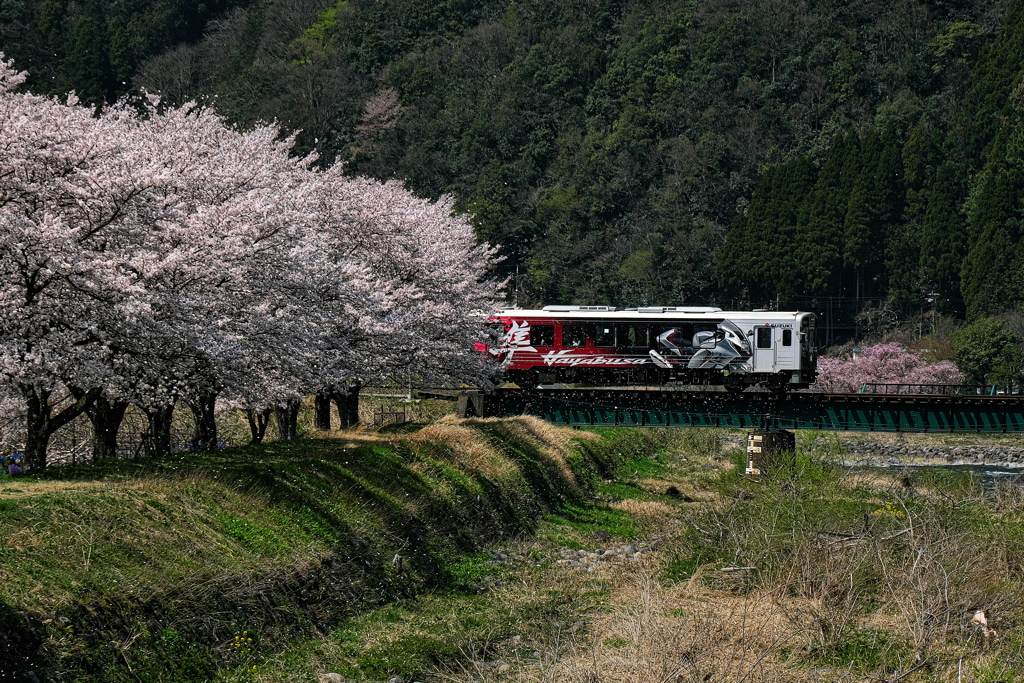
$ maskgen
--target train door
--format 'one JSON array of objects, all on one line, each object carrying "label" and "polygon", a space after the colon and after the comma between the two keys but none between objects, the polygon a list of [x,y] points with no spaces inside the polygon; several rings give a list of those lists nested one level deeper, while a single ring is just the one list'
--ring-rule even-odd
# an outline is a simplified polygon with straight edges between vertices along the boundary
[{"label": "train door", "polygon": [[776,371],[796,369],[798,367],[797,362],[797,341],[792,328],[784,328],[776,328],[774,335]]},{"label": "train door", "polygon": [[777,344],[774,338],[776,329],[768,326],[759,326],[754,328],[753,372],[775,372],[775,355]]}]

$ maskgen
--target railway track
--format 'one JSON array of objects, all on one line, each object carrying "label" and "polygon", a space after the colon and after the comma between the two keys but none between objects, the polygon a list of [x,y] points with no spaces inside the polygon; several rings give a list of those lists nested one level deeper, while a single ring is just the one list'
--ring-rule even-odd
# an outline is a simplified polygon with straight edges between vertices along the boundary
[{"label": "railway track", "polygon": [[835,394],[804,392],[781,394],[751,391],[740,393],[653,388],[623,388],[581,388],[499,389],[492,392],[466,392],[458,396],[459,415],[465,417],[504,417],[526,414],[535,415],[556,424],[579,426],[611,425],[665,427],[720,427],[762,430],[799,429],[846,431],[1001,433],[1024,432],[1024,395],[1002,395],[954,394],[950,395],[861,393]]}]

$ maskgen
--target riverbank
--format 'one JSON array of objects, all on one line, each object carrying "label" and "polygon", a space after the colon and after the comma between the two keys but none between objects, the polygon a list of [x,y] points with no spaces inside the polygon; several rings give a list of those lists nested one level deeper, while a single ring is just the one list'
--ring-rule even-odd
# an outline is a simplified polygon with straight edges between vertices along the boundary
[{"label": "riverbank", "polygon": [[[795,462],[759,479],[743,476],[743,432],[706,430],[557,429],[532,418],[456,421],[188,456],[162,462],[119,463],[0,482],[2,680],[303,682],[594,681],[975,681],[1013,680],[1024,665],[1019,633],[1024,625],[1024,494],[1021,487],[982,488],[972,476],[943,470],[869,471],[844,467],[846,435],[800,432]],[[913,435],[916,445],[956,446],[933,436]],[[979,609],[986,612],[987,631],[971,619]]]},{"label": "riverbank", "polygon": [[[732,443],[739,433],[676,429],[659,435],[659,458],[632,459],[599,485],[594,503],[565,506],[542,517],[534,535],[497,544],[465,566],[466,585],[427,593],[342,623],[336,631],[260,660],[258,679],[267,683],[313,681],[491,682],[732,681],[750,683],[879,681],[988,683],[1017,680],[1024,666],[1021,640],[1024,570],[1024,497],[1021,487],[982,488],[971,475],[937,470],[898,472],[853,470],[841,466],[841,440],[828,435],[800,434],[794,464],[756,480],[742,475],[743,451]],[[220,679],[234,683],[253,679],[240,667]]]},{"label": "riverbank", "polygon": [[439,423],[380,432],[355,431],[262,446],[50,470],[38,476],[0,478],[0,681],[190,681],[206,679],[294,641],[331,631],[340,621],[384,605],[459,582],[463,557],[499,540],[531,533],[541,516],[560,506],[587,499],[620,462],[653,450],[649,440],[638,431],[578,432],[553,428],[534,418]]},{"label": "riverbank", "polygon": [[875,434],[870,437],[844,438],[841,445],[849,452],[851,464],[866,465],[924,464],[945,465],[983,464],[1017,468],[1024,467],[1024,447],[1018,446],[1024,439],[1020,436],[1006,436],[962,438],[953,443],[948,442],[949,436]]}]

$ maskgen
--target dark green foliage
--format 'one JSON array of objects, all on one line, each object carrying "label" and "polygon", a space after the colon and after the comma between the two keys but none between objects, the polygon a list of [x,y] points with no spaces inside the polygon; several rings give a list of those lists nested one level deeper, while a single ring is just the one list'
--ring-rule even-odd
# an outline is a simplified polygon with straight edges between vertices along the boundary
[{"label": "dark green foliage", "polygon": [[1014,117],[1005,120],[994,143],[987,163],[972,189],[968,202],[968,250],[962,272],[962,286],[969,319],[1021,306],[1024,302],[1024,275],[1020,258],[1024,251],[1024,127],[1024,117],[1018,112]]},{"label": "dark green foliage", "polygon": [[[920,239],[935,169],[914,189],[925,202],[906,215],[902,147],[925,113],[946,127],[976,52],[988,36],[979,21],[989,8],[981,5],[942,10],[818,6],[786,1],[725,6],[715,2],[479,2],[347,1],[304,8],[253,3],[221,24],[197,49],[183,44],[150,62],[137,83],[163,92],[173,101],[215,93],[229,116],[244,123],[273,118],[300,130],[299,151],[317,148],[329,158],[346,158],[353,172],[406,179],[416,191],[433,196],[452,191],[460,209],[473,212],[480,238],[499,245],[520,302],[565,301],[620,304],[749,301],[805,296],[887,297],[891,283],[898,286],[897,300],[917,304],[959,257],[959,239],[939,243],[938,263],[920,263]],[[392,88],[403,106],[393,127],[376,127],[364,117],[364,105]],[[120,54],[142,54],[145,48],[111,33],[111,69],[122,74]],[[960,296],[942,293],[954,309]]]},{"label": "dark green foliage", "polygon": [[952,340],[958,366],[967,376],[968,382],[982,385],[989,384],[1007,385],[1020,382],[1024,364],[1024,354],[1021,350],[1021,340],[1014,334],[1005,328],[1002,322],[994,318],[983,318],[958,330]]},{"label": "dark green foliage", "polygon": [[961,265],[966,251],[966,239],[964,225],[958,209],[958,184],[952,164],[944,163],[937,169],[935,182],[928,188],[919,244],[920,252],[919,263],[921,283],[928,291],[937,295],[938,309],[946,312],[962,310],[963,297],[958,286]]},{"label": "dark green foliage", "polygon": [[112,99],[115,92],[114,77],[110,59],[106,16],[100,0],[89,0],[85,6],[83,12],[74,29],[72,45],[68,60],[68,76],[83,102],[99,105]]},{"label": "dark green foliage", "polygon": [[27,0],[17,3],[4,3],[0,11],[0,49],[7,58],[14,58],[16,67],[29,71],[28,89],[41,94],[61,94],[74,90],[83,101],[95,105],[111,101],[131,90],[133,77],[145,60],[173,45],[199,39],[208,21],[233,6],[249,4],[249,0],[131,0],[120,2],[108,0],[88,0],[84,3],[65,0]]},{"label": "dark green foliage", "polygon": [[972,86],[964,99],[963,109],[957,120],[959,133],[962,137],[963,152],[978,168],[992,144],[1000,127],[1001,119],[1011,114],[1013,110],[1011,95],[1021,82],[1021,76],[1024,71],[1024,0],[1010,0],[1004,25],[994,40],[982,50],[975,65]]},{"label": "dark green foliage", "polygon": [[722,285],[738,295],[746,294],[750,301],[761,302],[772,300],[776,293],[789,297],[802,289],[802,283],[796,281],[792,275],[797,272],[797,260],[793,247],[796,243],[796,230],[801,208],[813,186],[816,172],[809,159],[799,158],[767,169],[763,174],[746,210],[736,218],[724,244],[719,263]]},{"label": "dark green foliage", "polygon": [[[350,172],[403,180],[424,196],[454,193],[459,211],[472,212],[479,238],[500,246],[500,271],[520,303],[607,303],[619,305],[703,303],[764,305],[772,301],[823,312],[825,298],[843,298],[849,312],[885,300],[900,317],[927,308],[972,319],[1024,304],[1020,141],[1024,100],[1024,0],[922,3],[878,5],[740,0],[642,0],[638,2],[507,0],[329,0],[308,4],[237,0],[140,2],[27,0],[0,8],[3,49],[32,74],[31,89],[54,94],[74,89],[91,104],[122,94],[133,84],[160,92],[171,103],[216,96],[218,109],[242,125],[270,119],[299,132],[297,150],[347,160]],[[368,110],[396,95],[400,105],[386,123],[375,122]]]}]

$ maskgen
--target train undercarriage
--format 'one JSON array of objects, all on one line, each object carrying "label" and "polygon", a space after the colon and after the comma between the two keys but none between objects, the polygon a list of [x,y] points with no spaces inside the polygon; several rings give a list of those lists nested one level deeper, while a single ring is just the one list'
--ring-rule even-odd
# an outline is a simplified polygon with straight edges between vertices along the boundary
[{"label": "train undercarriage", "polygon": [[506,379],[524,389],[532,389],[545,385],[580,385],[590,387],[623,386],[649,386],[684,385],[702,387],[723,387],[726,391],[738,393],[755,386],[779,393],[807,388],[807,383],[793,382],[794,373],[790,371],[771,373],[732,373],[714,370],[694,370],[685,372],[671,371],[655,367],[622,369],[588,368],[557,368],[506,371]]}]

